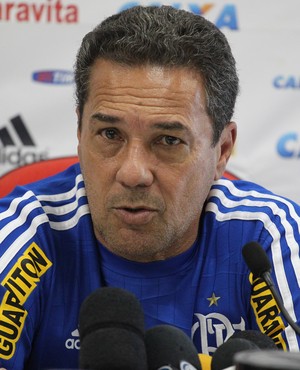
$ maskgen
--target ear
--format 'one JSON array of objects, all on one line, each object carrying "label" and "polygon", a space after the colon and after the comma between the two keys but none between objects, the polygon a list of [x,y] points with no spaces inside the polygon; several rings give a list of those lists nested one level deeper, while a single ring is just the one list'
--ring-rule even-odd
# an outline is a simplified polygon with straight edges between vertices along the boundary
[{"label": "ear", "polygon": [[81,125],[79,124],[80,116],[78,108],[76,109],[77,121],[77,141],[78,139],[77,150],[78,156],[80,159],[80,148],[81,132]]},{"label": "ear", "polygon": [[216,180],[222,177],[224,173],[226,166],[227,163],[232,153],[234,145],[236,140],[237,132],[237,126],[235,122],[229,122],[225,127],[223,130],[217,146],[219,146],[218,154],[219,156],[214,180]]},{"label": "ear", "polygon": [[76,109],[77,123],[77,135],[78,141],[80,140],[81,132],[81,119],[79,111],[79,108]]}]

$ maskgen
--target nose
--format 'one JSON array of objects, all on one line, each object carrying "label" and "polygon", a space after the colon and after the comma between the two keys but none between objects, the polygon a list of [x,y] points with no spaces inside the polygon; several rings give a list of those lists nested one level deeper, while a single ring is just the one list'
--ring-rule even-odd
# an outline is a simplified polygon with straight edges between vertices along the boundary
[{"label": "nose", "polygon": [[138,187],[136,186],[145,187],[150,186],[152,183],[154,178],[153,174],[151,170],[150,155],[140,142],[136,142],[134,143],[128,144],[124,151],[121,155],[120,161],[120,165],[116,175],[116,180],[124,186],[129,187]]}]

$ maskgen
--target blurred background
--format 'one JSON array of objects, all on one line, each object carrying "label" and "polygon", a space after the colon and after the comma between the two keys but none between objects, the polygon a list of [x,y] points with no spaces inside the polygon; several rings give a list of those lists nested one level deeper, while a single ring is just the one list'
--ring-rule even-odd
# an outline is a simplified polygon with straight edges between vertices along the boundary
[{"label": "blurred background", "polygon": [[300,203],[300,0],[265,0],[199,1],[195,0],[154,2],[149,1],[53,0],[0,0],[0,7],[0,176],[20,166],[41,160],[74,155],[77,149],[73,68],[75,57],[83,36],[107,16],[134,5],[151,5],[166,4],[202,15],[217,25],[228,38],[234,53],[240,78],[241,90],[238,98],[234,119],[238,125],[238,139],[233,156],[227,169],[238,177],[259,183],[273,191]]}]

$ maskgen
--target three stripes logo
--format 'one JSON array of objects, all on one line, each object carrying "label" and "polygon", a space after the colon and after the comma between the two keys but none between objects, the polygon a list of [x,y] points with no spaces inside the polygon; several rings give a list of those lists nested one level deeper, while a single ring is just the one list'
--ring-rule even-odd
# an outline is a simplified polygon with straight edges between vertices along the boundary
[{"label": "three stripes logo", "polygon": [[[35,146],[35,143],[26,126],[24,122],[21,117],[21,116],[18,115],[10,120],[12,126],[20,141],[23,146]],[[3,147],[12,146],[16,146],[16,142],[15,141],[11,135],[7,127],[4,127],[0,129],[0,141]]]},{"label": "three stripes logo", "polygon": [[38,161],[48,159],[48,153],[44,151],[39,153],[36,143],[24,121],[20,115],[17,115],[9,120],[9,124],[3,127],[0,127],[0,168],[6,171],[12,169],[9,167],[18,167],[23,165],[32,163]]}]

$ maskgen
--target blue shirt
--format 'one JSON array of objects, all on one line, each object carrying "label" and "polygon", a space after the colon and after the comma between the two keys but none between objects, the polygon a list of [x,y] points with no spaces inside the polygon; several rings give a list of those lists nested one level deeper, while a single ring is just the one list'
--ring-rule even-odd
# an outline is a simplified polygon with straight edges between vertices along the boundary
[{"label": "blue shirt", "polygon": [[144,312],[146,329],[162,323],[179,327],[192,338],[199,352],[211,354],[235,331],[249,329],[258,329],[272,337],[278,346],[285,349],[298,350],[300,340],[285,321],[268,289],[261,279],[253,279],[243,259],[241,250],[243,245],[251,241],[258,241],[266,251],[273,265],[272,276],[282,296],[285,306],[295,321],[300,322],[300,276],[299,243],[300,210],[299,206],[252,183],[241,181],[218,180],[213,185],[201,216],[197,240],[185,253],[163,261],[144,263],[129,261],[113,254],[97,241],[94,234],[82,176],[78,164],[57,175],[23,187],[19,187],[10,195],[0,200],[0,365],[11,370],[28,369],[33,370],[59,367],[78,368],[79,341],[78,320],[79,309],[84,299],[97,288],[103,286],[116,286],[133,292],[141,302]]}]

